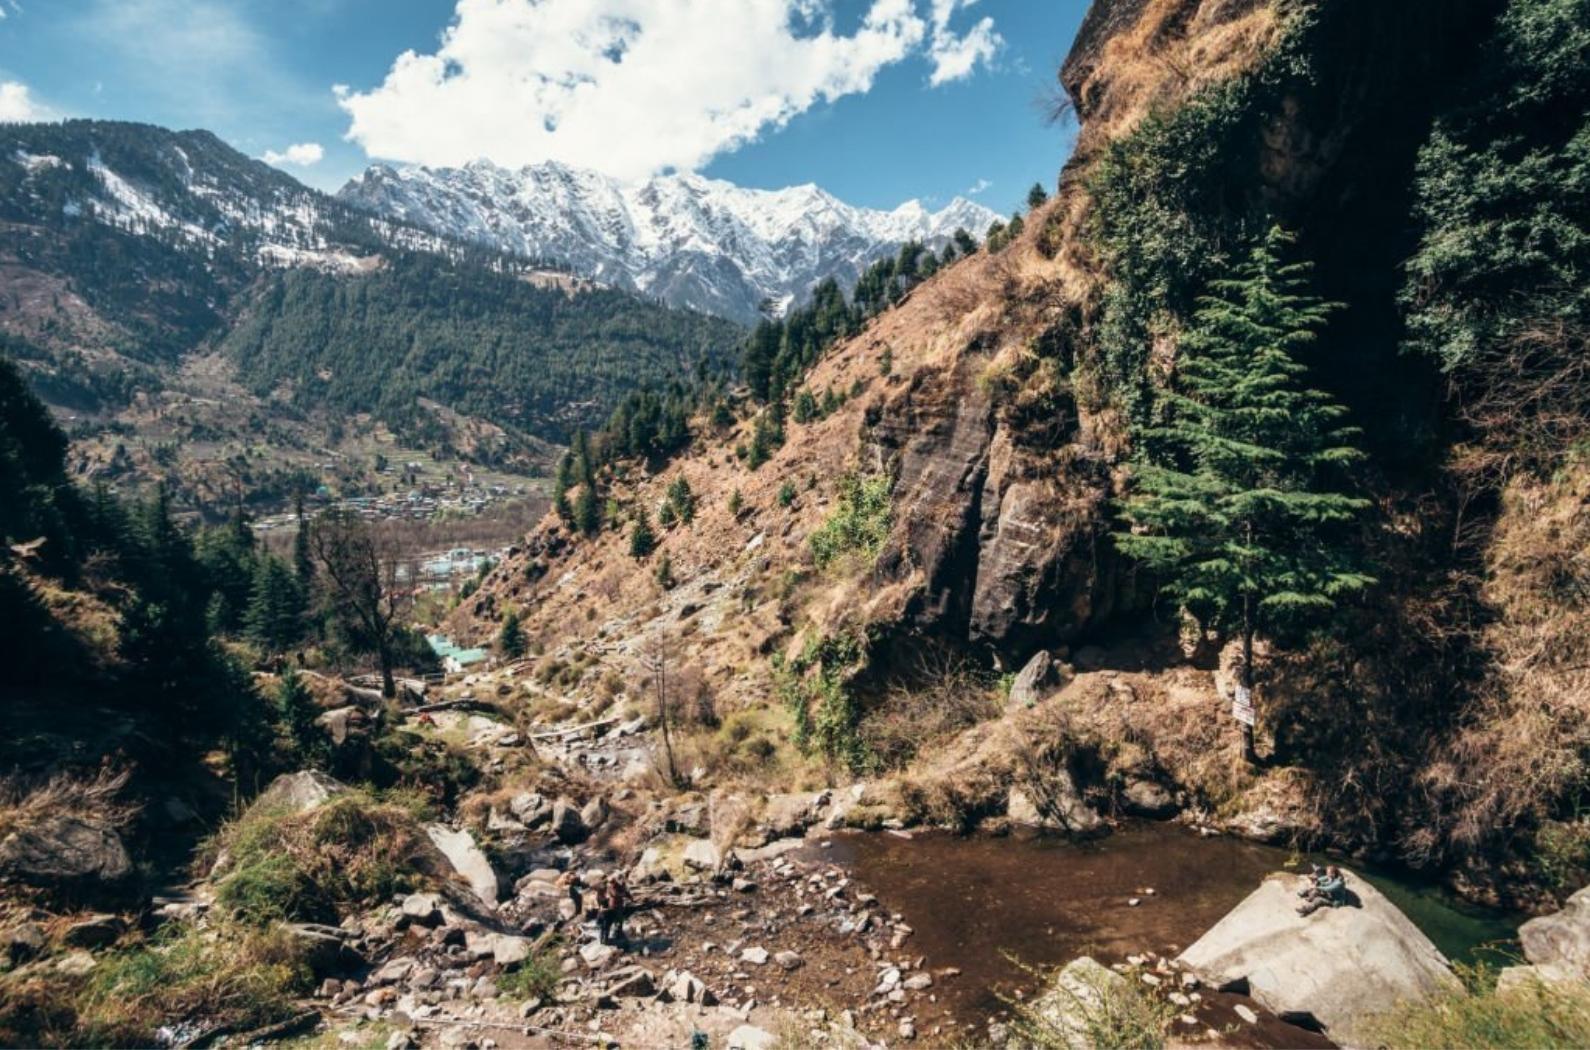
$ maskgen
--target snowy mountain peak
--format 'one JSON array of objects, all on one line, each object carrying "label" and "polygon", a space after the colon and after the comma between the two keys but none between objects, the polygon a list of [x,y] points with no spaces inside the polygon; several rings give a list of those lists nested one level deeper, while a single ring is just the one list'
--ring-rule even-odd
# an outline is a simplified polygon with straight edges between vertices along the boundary
[{"label": "snowy mountain peak", "polygon": [[914,239],[938,248],[960,227],[979,235],[998,215],[960,197],[935,213],[914,199],[889,211],[852,207],[811,183],[779,190],[751,189],[692,173],[658,176],[629,183],[549,160],[513,171],[479,159],[459,168],[373,166],[338,192],[343,201],[452,237],[531,257],[554,260],[602,282],[656,296],[671,304],[752,321],[762,301],[786,303],[804,299],[818,282],[831,276],[847,287],[868,263]]}]

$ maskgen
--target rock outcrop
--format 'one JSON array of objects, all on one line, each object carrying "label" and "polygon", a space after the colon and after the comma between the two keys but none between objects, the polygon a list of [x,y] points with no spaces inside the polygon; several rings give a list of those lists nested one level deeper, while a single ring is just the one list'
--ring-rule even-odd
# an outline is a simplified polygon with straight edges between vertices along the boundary
[{"label": "rock outcrop", "polygon": [[94,886],[107,888],[125,881],[132,871],[131,860],[119,835],[111,826],[91,816],[59,814],[46,817],[33,825],[13,831],[0,841],[0,875],[38,887],[72,889]]},{"label": "rock outcrop", "polygon": [[1297,892],[1306,880],[1278,874],[1270,877],[1177,959],[1217,989],[1241,989],[1286,1021],[1321,1029],[1340,1045],[1357,1045],[1364,1021],[1403,1002],[1422,1000],[1458,984],[1444,956],[1406,916],[1362,878],[1348,875],[1349,904],[1299,916]]},{"label": "rock outcrop", "polygon": [[1498,988],[1526,984],[1532,980],[1554,982],[1590,979],[1590,887],[1585,887],[1573,894],[1559,911],[1532,919],[1520,926],[1519,937],[1528,965],[1506,967],[1498,977]]}]

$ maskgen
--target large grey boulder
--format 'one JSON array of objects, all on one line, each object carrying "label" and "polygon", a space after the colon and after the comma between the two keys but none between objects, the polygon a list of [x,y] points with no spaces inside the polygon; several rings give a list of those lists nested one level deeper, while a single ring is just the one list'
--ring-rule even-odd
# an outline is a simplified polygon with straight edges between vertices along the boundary
[{"label": "large grey boulder", "polygon": [[119,835],[108,823],[94,817],[60,814],[50,816],[12,832],[0,841],[0,876],[47,888],[68,888],[90,884],[108,886],[123,882],[132,872],[131,860]]},{"label": "large grey boulder", "polygon": [[1585,887],[1570,896],[1561,911],[1532,919],[1521,926],[1519,936],[1526,957],[1531,964],[1581,978],[1590,978],[1590,887]]},{"label": "large grey boulder", "polygon": [[1080,835],[1092,834],[1102,829],[1103,819],[1083,799],[1069,773],[1062,770],[1055,773],[1042,782],[1010,787],[1007,798],[1006,811],[1008,819],[1016,824]]},{"label": "large grey boulder", "polygon": [[445,857],[454,870],[466,880],[479,899],[489,907],[495,907],[500,891],[496,874],[489,860],[475,842],[471,834],[465,829],[454,829],[442,824],[428,824],[425,829],[430,840]]},{"label": "large grey boulder", "polygon": [[1321,909],[1306,917],[1296,913],[1305,878],[1274,874],[1179,957],[1179,962],[1219,989],[1247,988],[1248,994],[1285,1020],[1322,1026],[1328,1036],[1340,1045],[1360,1045],[1363,1022],[1404,1002],[1417,1002],[1459,985],[1446,960],[1426,936],[1388,900],[1363,879],[1349,873],[1347,883],[1352,902],[1345,906]]},{"label": "large grey boulder", "polygon": [[347,786],[326,774],[316,770],[305,770],[294,773],[279,775],[256,799],[253,806],[274,809],[287,809],[293,812],[303,812],[318,807],[333,797],[348,790]]}]

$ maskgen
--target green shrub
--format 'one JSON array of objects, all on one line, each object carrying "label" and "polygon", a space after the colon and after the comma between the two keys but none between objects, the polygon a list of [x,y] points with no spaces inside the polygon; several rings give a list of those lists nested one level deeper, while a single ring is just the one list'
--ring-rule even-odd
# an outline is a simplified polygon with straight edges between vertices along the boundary
[{"label": "green shrub", "polygon": [[1590,986],[1584,983],[1548,984],[1538,981],[1500,993],[1494,988],[1494,974],[1480,969],[1461,971],[1469,988],[1450,991],[1422,1004],[1410,1004],[1374,1021],[1370,1028],[1371,1044],[1391,1048],[1459,1047],[1468,1050],[1534,1050],[1542,1047],[1590,1047]]},{"label": "green shrub", "polygon": [[877,558],[887,537],[892,521],[892,479],[885,474],[865,476],[848,475],[840,479],[838,505],[823,524],[811,534],[809,541],[818,567],[825,567],[843,555],[856,554],[869,564]]},{"label": "green shrub", "polygon": [[793,717],[795,745],[805,754],[815,749],[829,759],[841,762],[854,772],[862,772],[874,765],[871,755],[858,732],[862,709],[849,684],[865,663],[865,639],[845,633],[827,636],[812,635],[800,654],[790,661],[776,654],[771,662],[776,693]]},{"label": "green shrub", "polygon": [[544,1001],[551,1001],[562,976],[556,953],[547,948],[529,955],[517,968],[498,975],[496,982],[500,994],[516,1001],[527,1001],[538,998]]},{"label": "green shrub", "polygon": [[224,859],[216,885],[216,902],[224,913],[244,923],[260,925],[275,921],[337,921],[339,910],[371,903],[430,884],[430,873],[424,868],[432,850],[411,808],[387,802],[379,802],[363,792],[351,791],[305,813],[256,806],[220,831],[207,852]]}]

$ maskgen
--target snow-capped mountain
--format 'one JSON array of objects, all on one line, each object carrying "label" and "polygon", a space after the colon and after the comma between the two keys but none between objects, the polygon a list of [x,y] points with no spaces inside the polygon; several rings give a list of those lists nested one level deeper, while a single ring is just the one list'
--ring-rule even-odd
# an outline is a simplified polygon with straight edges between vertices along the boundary
[{"label": "snow-capped mountain", "polygon": [[978,237],[998,215],[983,206],[958,198],[934,213],[912,200],[889,212],[850,206],[811,184],[775,191],[749,189],[696,175],[663,175],[638,183],[625,183],[598,173],[549,162],[510,171],[483,160],[458,168],[373,166],[338,192],[340,199],[398,221],[520,255],[554,260],[600,282],[644,293],[670,303],[745,321],[753,320],[766,299],[780,309],[805,298],[818,281],[834,276],[846,290],[868,263],[913,239],[937,248],[961,226]]}]

